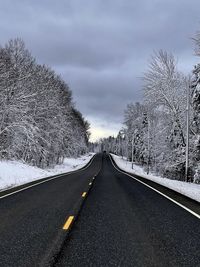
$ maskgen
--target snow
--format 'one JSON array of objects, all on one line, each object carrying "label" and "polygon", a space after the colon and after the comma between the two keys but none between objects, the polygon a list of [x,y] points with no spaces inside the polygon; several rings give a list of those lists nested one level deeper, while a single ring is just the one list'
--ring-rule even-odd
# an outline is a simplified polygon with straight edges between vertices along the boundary
[{"label": "snow", "polygon": [[119,167],[120,168],[125,171],[133,174],[138,175],[144,178],[155,182],[173,190],[186,196],[199,202],[200,202],[200,185],[192,183],[188,183],[184,182],[161,177],[160,176],[156,176],[152,174],[147,175],[143,169],[143,168],[134,164],[132,170],[132,166],[131,162],[127,162],[126,159],[123,159],[119,156],[117,156],[113,154],[111,154],[116,163]]},{"label": "snow", "polygon": [[41,168],[31,166],[18,161],[0,161],[0,191],[13,187],[20,185],[40,179],[59,174],[76,170],[81,168],[86,165],[93,156],[96,153],[90,153],[85,155],[75,159],[76,158],[65,158],[63,164],[57,165],[54,168],[50,169],[39,169]]}]

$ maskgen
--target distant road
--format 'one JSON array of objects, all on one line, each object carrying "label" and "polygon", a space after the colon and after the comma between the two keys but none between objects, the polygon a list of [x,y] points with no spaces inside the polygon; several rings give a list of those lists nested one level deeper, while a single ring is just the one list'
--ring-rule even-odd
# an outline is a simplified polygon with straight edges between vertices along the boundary
[{"label": "distant road", "polygon": [[100,154],[95,156],[93,162],[86,169],[75,172],[74,174],[66,175],[30,188],[4,198],[0,200],[0,266],[5,267],[9,266],[16,267],[21,267],[25,266],[29,267],[36,266],[40,266],[46,254],[51,250],[58,235],[59,231],[63,231],[62,228],[66,220],[76,209],[83,192],[88,189],[88,186],[93,177],[99,172],[101,165],[102,157]]},{"label": "distant road", "polygon": [[[44,183],[7,197],[0,200],[0,266],[26,267],[39,266],[46,266],[105,267],[109,266],[134,267],[153,267],[157,266],[190,267],[200,266],[200,221],[198,217],[200,210],[199,204],[152,182],[146,182],[151,186],[160,191],[195,213],[197,217],[152,189],[119,171],[111,160],[108,154],[104,153],[96,155],[91,163],[84,169]],[[142,178],[141,181],[146,183]]]}]

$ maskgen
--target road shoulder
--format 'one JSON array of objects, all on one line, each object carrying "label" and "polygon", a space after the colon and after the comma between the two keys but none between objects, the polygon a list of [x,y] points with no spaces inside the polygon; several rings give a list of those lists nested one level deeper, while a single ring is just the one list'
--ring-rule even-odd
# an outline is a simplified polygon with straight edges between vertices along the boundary
[{"label": "road shoulder", "polygon": [[150,180],[144,178],[138,175],[133,174],[129,172],[127,172],[121,169],[120,168],[116,163],[111,154],[110,156],[111,160],[113,164],[119,171],[128,175],[127,178],[137,179],[138,180],[150,187],[151,187],[175,201],[179,203],[188,209],[189,209],[195,213],[200,216],[200,203],[192,199],[164,186]]}]

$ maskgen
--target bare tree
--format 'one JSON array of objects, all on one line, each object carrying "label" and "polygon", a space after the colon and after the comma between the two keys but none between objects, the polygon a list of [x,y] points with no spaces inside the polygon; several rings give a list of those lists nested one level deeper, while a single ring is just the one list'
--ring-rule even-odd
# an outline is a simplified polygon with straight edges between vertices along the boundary
[{"label": "bare tree", "polygon": [[88,131],[89,125],[78,111],[74,112],[74,106],[72,102],[72,94],[67,84],[47,66],[38,64],[25,47],[24,43],[21,39],[9,40],[4,48],[0,48],[0,140],[0,157],[7,159],[19,159],[34,165],[42,167],[51,166],[61,162],[65,156],[77,156],[87,151],[89,133]]}]

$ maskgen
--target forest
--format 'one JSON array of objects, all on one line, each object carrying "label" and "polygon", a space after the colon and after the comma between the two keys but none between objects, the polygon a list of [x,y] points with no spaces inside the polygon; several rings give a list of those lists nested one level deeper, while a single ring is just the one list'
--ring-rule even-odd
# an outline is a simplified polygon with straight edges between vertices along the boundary
[{"label": "forest", "polygon": [[88,150],[89,124],[83,117],[81,113],[77,110],[73,102],[72,93],[65,81],[49,67],[45,65],[38,64],[35,59],[26,48],[23,40],[19,39],[10,40],[4,47],[0,46],[0,158],[4,160],[20,160],[31,165],[43,168],[55,165],[61,163],[65,157],[76,157],[84,153]]},{"label": "forest", "polygon": [[[109,151],[119,155],[125,156],[130,161],[143,166],[147,172],[152,172],[168,178],[180,180],[185,180],[187,144],[187,137],[189,141],[188,149],[189,157],[186,180],[193,181],[194,175],[200,176],[200,64],[198,64],[191,69],[191,73],[185,74],[178,70],[176,56],[166,51],[160,50],[153,53],[149,61],[147,69],[142,78],[143,84],[143,102],[133,102],[128,104],[124,112],[124,126],[119,132],[117,138],[111,137],[102,139],[99,144],[100,149]],[[200,33],[197,33],[192,40],[195,42],[195,52],[196,56],[200,56]],[[187,113],[189,123],[187,132]]]}]

